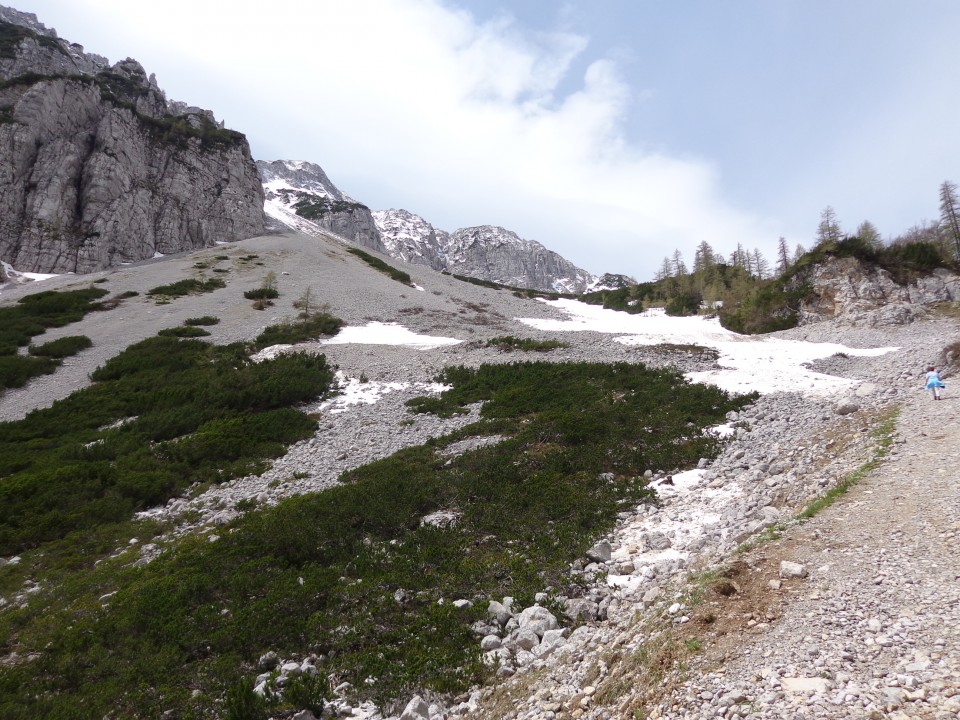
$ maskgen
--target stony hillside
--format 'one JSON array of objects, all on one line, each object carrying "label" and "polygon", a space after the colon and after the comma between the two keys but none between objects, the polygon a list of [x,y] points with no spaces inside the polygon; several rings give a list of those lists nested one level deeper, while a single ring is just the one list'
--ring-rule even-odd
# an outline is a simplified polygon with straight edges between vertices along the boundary
[{"label": "stony hillside", "polygon": [[[892,347],[890,352],[860,357],[853,350],[813,360],[812,369],[838,383],[830,394],[770,393],[727,419],[733,432],[716,459],[702,461],[699,472],[650,474],[659,501],[622,509],[615,529],[569,566],[571,583],[560,593],[544,588],[544,605],[520,607],[504,596],[484,599],[487,619],[476,626],[475,643],[498,669],[494,683],[459,695],[427,692],[394,698],[381,715],[409,720],[463,717],[490,718],[747,717],[953,717],[960,708],[960,641],[956,575],[924,548],[950,548],[959,532],[949,510],[958,501],[944,458],[954,454],[953,402],[931,403],[919,385],[928,363],[956,370],[957,320],[914,307],[915,322],[903,325],[824,321],[779,334],[764,341],[843,342],[848,348]],[[716,369],[716,355],[687,346],[629,346],[604,333],[537,330],[516,318],[562,319],[565,315],[551,305],[462,282],[419,265],[403,265],[415,288],[376,271],[335,241],[288,234],[263,237],[179,257],[0,290],[0,308],[37,289],[104,287],[114,295],[138,293],[75,324],[46,332],[43,341],[84,333],[94,344],[49,374],[0,396],[0,418],[13,421],[88,384],[90,372],[130,344],[199,316],[216,316],[209,340],[220,343],[251,339],[268,325],[291,318],[306,291],[351,326],[396,322],[421,335],[420,346],[308,343],[303,348],[324,353],[341,371],[344,394],[309,408],[320,419],[315,435],[295,445],[264,472],[194,491],[159,508],[153,517],[167,529],[151,541],[122,550],[131,561],[147,561],[182,538],[201,534],[212,541],[251,507],[269,507],[283,498],[335,486],[341,473],[479,420],[478,414],[410,417],[404,401],[423,394],[441,367],[529,359],[485,341],[507,335],[567,343],[535,358],[551,361],[641,362],[695,371]],[[331,660],[319,652],[272,655],[264,646],[261,669],[249,668],[251,682],[315,672]],[[47,605],[58,590],[43,577],[25,574],[15,590],[0,593],[0,614]],[[190,277],[223,277],[224,287],[159,303],[145,294],[153,287]],[[259,287],[271,271],[280,294],[273,307],[258,311],[241,293]],[[332,705],[362,718],[379,715],[340,684]],[[813,502],[852,483],[848,496],[810,521],[798,519]],[[8,576],[37,561],[5,557]],[[2,662],[13,668],[21,660],[7,653]]]},{"label": "stony hillside", "polygon": [[154,77],[132,58],[111,65],[105,58],[84,52],[82,47],[58,38],[32,15],[0,7],[0,144],[6,149],[0,158],[0,258],[22,272],[87,272],[165,254],[175,253],[262,234],[264,226],[262,187],[245,136],[222,126],[209,111],[167,100]]}]

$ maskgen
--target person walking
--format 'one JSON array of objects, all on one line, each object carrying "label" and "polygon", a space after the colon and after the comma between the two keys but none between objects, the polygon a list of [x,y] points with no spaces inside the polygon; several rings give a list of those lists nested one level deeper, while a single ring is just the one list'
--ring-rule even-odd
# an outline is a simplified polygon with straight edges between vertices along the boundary
[{"label": "person walking", "polygon": [[934,366],[928,366],[926,376],[926,381],[925,388],[930,391],[933,399],[937,401],[941,399],[940,393],[941,389],[946,387]]}]

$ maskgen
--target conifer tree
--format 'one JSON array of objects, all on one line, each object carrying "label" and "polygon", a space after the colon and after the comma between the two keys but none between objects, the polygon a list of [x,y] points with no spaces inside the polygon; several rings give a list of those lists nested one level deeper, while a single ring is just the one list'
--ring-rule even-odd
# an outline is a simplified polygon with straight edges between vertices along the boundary
[{"label": "conifer tree", "polygon": [[777,258],[776,271],[778,275],[783,275],[789,268],[791,264],[788,247],[785,239],[782,235],[778,240]]},{"label": "conifer tree", "polygon": [[858,226],[855,235],[875,249],[880,249],[883,243],[878,230],[869,220],[865,220]]},{"label": "conifer tree", "polygon": [[950,181],[944,181],[940,188],[940,200],[941,222],[950,240],[952,240],[955,259],[960,260],[960,200],[958,200],[958,189],[956,184]]},{"label": "conifer tree", "polygon": [[831,206],[827,206],[821,213],[821,217],[817,232],[817,246],[838,243],[842,238],[842,232],[835,211]]}]

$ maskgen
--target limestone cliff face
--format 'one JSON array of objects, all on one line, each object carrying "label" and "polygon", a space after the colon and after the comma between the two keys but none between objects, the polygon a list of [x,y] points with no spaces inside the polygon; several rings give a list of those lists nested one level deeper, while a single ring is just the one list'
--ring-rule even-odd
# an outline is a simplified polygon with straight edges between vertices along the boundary
[{"label": "limestone cliff face", "polygon": [[593,276],[537,242],[520,238],[516,233],[497,226],[484,225],[476,227],[459,229],[451,234],[446,249],[449,271],[473,277],[494,279],[498,282],[511,286],[561,292],[582,292],[594,281]]},{"label": "limestone cliff face", "polygon": [[832,258],[814,267],[799,280],[810,286],[811,293],[800,306],[800,325],[827,320],[835,320],[853,325],[885,326],[910,322],[925,311],[924,306],[939,302],[954,302],[960,299],[960,277],[944,269],[939,269],[906,285],[897,284],[886,270],[865,265],[855,258]]},{"label": "limestone cliff face", "polygon": [[163,93],[135,60],[128,59],[110,66],[103,58],[84,54],[80,46],[70,45],[43,28],[34,17],[0,7],[0,172],[0,258],[20,271],[85,273],[113,265],[194,249],[262,234],[264,225],[262,186],[245,137],[216,124],[210,112],[167,101]]}]

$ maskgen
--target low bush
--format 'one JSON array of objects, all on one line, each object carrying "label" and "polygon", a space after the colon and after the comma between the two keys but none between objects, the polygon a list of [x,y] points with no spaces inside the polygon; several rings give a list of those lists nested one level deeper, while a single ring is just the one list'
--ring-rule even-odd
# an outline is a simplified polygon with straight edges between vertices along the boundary
[{"label": "low bush", "polygon": [[[0,555],[10,554],[61,537],[71,531],[128,518],[132,512],[164,502],[195,482],[221,482],[250,472],[262,459],[282,455],[287,445],[309,435],[316,423],[290,407],[323,396],[334,377],[323,356],[290,354],[257,364],[248,362],[242,345],[215,347],[201,341],[158,336],[133,345],[90,375],[95,383],[48,408],[35,411],[19,422],[0,423]],[[117,420],[137,418],[114,428]]]},{"label": "low bush", "polygon": [[[687,467],[716,453],[719,441],[702,431],[751,398],[732,398],[715,387],[687,384],[678,373],[632,365],[520,363],[473,369],[449,368],[437,379],[454,387],[435,400],[454,411],[483,401],[480,420],[458,432],[343,474],[340,485],[322,493],[289,498],[276,505],[251,511],[218,532],[218,542],[194,535],[142,567],[123,558],[81,567],[65,586],[73,594],[52,606],[46,600],[15,616],[0,614],[0,637],[11,638],[4,650],[36,655],[34,662],[0,667],[0,716],[43,718],[68,717],[79,707],[87,717],[144,715],[169,710],[187,720],[227,713],[236,718],[272,711],[253,697],[251,683],[257,657],[268,648],[288,658],[314,652],[328,656],[319,672],[351,682],[356,695],[382,703],[418,690],[458,693],[490,676],[470,625],[484,616],[486,599],[511,595],[522,606],[549,585],[557,594],[572,591],[568,565],[615,524],[618,512],[653,497],[642,472]],[[232,421],[196,429],[182,441],[160,445],[187,463],[212,453],[227,459],[236,448],[228,438],[251,435],[250,427],[233,427]],[[180,357],[163,359],[143,380],[175,371],[192,355],[209,365],[210,355],[193,340],[165,348]],[[327,689],[320,683],[291,690],[274,707],[320,706]],[[502,441],[448,459],[438,452],[456,440],[493,434],[505,436]],[[104,375],[133,382],[139,371],[133,354],[104,369]],[[422,523],[425,514],[449,509],[459,518],[455,528]],[[256,392],[264,379],[250,377],[236,384]],[[294,420],[264,417],[263,430]],[[33,437],[44,438],[43,427],[22,428]],[[45,546],[50,558],[66,541]],[[455,599],[473,600],[473,608],[453,605]],[[118,588],[104,609],[100,596]],[[417,400],[410,406],[424,412],[429,403]],[[87,452],[108,453],[112,448],[97,446]],[[135,445],[150,445],[142,431]],[[145,341],[161,349],[165,339]],[[185,414],[178,408],[168,422]]]},{"label": "low bush", "polygon": [[226,287],[226,282],[218,278],[211,278],[207,280],[190,279],[186,279],[170,284],[156,287],[148,291],[147,295],[151,297],[179,297],[194,294],[200,294],[212,292],[217,289]]},{"label": "low bush", "polygon": [[404,284],[412,286],[412,280],[409,274],[396,268],[360,249],[351,247],[346,249],[348,252],[362,259],[368,264],[393,279]]},{"label": "low bush", "polygon": [[57,340],[51,341],[41,345],[31,345],[28,350],[31,356],[45,357],[59,359],[74,355],[82,350],[92,347],[93,344],[90,338],[86,336],[67,336]]},{"label": "low bush", "polygon": [[263,330],[253,343],[253,349],[258,350],[274,345],[285,344],[294,344],[315,340],[322,336],[332,336],[337,334],[344,324],[342,320],[326,313],[316,313],[309,317],[290,322],[269,326]]},{"label": "low bush", "polygon": [[[58,364],[54,355],[29,357],[18,356],[18,348],[28,346],[32,338],[45,332],[47,328],[60,327],[79,321],[88,313],[98,309],[99,305],[96,301],[109,293],[99,287],[73,291],[47,291],[25,296],[12,306],[0,308],[0,393],[7,388],[21,387],[33,377],[54,372]],[[59,345],[63,349],[73,340]]]},{"label": "low bush", "polygon": [[219,318],[212,316],[203,316],[201,317],[188,318],[183,324],[189,326],[210,326],[219,324],[220,320]]},{"label": "low bush", "polygon": [[540,341],[529,338],[519,338],[511,336],[494,337],[486,342],[487,347],[499,347],[505,350],[510,351],[514,350],[543,352],[561,348],[568,348],[569,344],[565,342],[553,340]]},{"label": "low bush", "polygon": [[157,334],[160,336],[164,336],[184,338],[193,338],[210,336],[209,332],[201,328],[188,325],[160,330]]},{"label": "low bush", "polygon": [[279,298],[279,291],[275,288],[260,287],[248,291],[244,291],[243,296],[247,299],[255,300],[274,299]]}]

